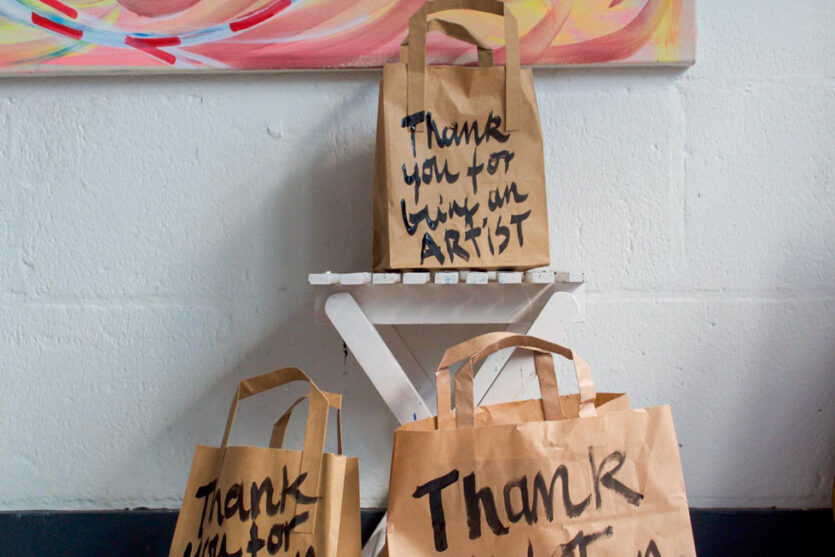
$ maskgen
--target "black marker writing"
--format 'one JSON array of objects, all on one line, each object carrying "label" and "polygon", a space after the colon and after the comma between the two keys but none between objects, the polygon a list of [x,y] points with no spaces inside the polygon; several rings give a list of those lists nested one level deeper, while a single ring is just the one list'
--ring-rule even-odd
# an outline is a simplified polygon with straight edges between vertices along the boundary
[{"label": "black marker writing", "polygon": [[450,184],[454,183],[458,180],[460,173],[454,173],[449,170],[448,162],[444,161],[443,168],[440,168],[435,155],[424,161],[422,165],[414,164],[413,172],[409,173],[405,164],[402,165],[403,178],[406,185],[410,186],[414,185],[414,194],[415,204],[419,203],[419,189],[421,184],[431,184],[433,180],[437,183],[445,182]]},{"label": "black marker writing", "polygon": [[509,530],[499,519],[492,491],[488,486],[476,490],[475,473],[471,473],[463,479],[463,485],[469,535],[469,539],[478,539],[481,535],[481,507],[483,506],[486,520],[493,533],[498,536],[507,534]]},{"label": "black marker writing", "polygon": [[[252,557],[257,557],[260,551],[266,547],[267,553],[274,555],[280,552],[285,552],[289,551],[290,535],[295,528],[308,520],[309,513],[305,512],[284,523],[277,523],[272,525],[266,540],[260,536],[257,524],[253,522],[250,528],[249,539],[246,545],[246,553]],[[196,550],[192,553],[193,545],[190,541],[184,550],[183,557],[243,557],[244,547],[231,553],[227,547],[227,534],[218,534],[207,540],[201,540],[198,544]],[[305,557],[315,557],[315,551],[310,546],[305,553]],[[297,557],[301,557],[299,552],[296,552]]]},{"label": "black marker writing", "polygon": [[[463,476],[460,489],[463,496],[470,539],[477,539],[483,536],[483,521],[495,537],[508,534],[511,526],[524,520],[529,525],[536,524],[542,516],[549,522],[555,521],[556,493],[556,481],[561,480],[560,494],[565,515],[570,519],[580,517],[590,508],[594,496],[597,509],[602,505],[601,487],[612,490],[631,505],[639,506],[643,496],[614,477],[622,467],[626,458],[623,452],[615,451],[606,456],[598,466],[594,458],[593,449],[589,448],[589,462],[594,484],[591,493],[576,503],[571,496],[569,469],[565,464],[558,464],[548,482],[542,472],[537,472],[532,481],[526,475],[506,482],[501,490],[503,517],[500,513],[492,486],[478,486],[476,472]],[[459,470],[452,471],[417,487],[413,495],[416,499],[429,494],[430,516],[436,551],[444,551],[448,546],[446,532],[446,518],[442,491],[459,482]],[[602,536],[609,537],[612,531],[610,527],[603,531],[585,536],[580,535],[561,547],[564,555],[572,555],[575,549],[585,556],[585,547]]]},{"label": "black marker writing", "polygon": [[639,549],[637,557],[662,557],[660,552],[656,544],[655,540],[650,540],[647,548],[643,555]]},{"label": "black marker writing", "polygon": [[505,186],[503,194],[502,192],[501,194],[499,188],[490,191],[488,197],[488,209],[492,212],[510,202],[512,196],[514,203],[521,203],[528,199],[528,194],[521,194],[518,190],[518,185],[513,181],[509,186]]},{"label": "black marker writing", "polygon": [[489,175],[493,175],[497,172],[500,162],[504,160],[504,173],[508,172],[510,163],[516,154],[507,150],[504,150],[492,153],[489,157],[487,165],[487,171]]},{"label": "black marker writing", "polygon": [[423,265],[426,260],[432,257],[436,258],[440,264],[443,264],[446,259],[437,243],[436,244],[431,235],[428,232],[424,234],[421,249],[421,265]]},{"label": "black marker writing", "polygon": [[468,167],[467,172],[467,176],[472,178],[472,184],[473,194],[476,194],[478,190],[477,178],[478,174],[482,172],[485,164],[478,164],[477,153],[477,149],[473,149],[473,159],[472,164]]},{"label": "black marker writing", "polygon": [[457,200],[450,203],[447,209],[443,211],[439,206],[436,210],[435,218],[431,219],[429,206],[426,205],[415,213],[408,212],[405,199],[401,199],[400,205],[401,209],[401,216],[406,232],[410,235],[414,235],[417,231],[421,223],[425,223],[428,228],[433,231],[437,229],[439,225],[445,223],[448,219],[459,218],[463,217],[465,226],[472,227],[473,223],[473,217],[478,211],[480,204],[476,203],[473,207],[469,207],[469,199],[465,198],[463,206]]},{"label": "black marker writing", "polygon": [[[518,522],[523,516],[528,524],[535,524],[538,520],[537,503],[541,497],[546,519],[551,523],[554,518],[554,490],[557,479],[561,480],[563,506],[568,518],[574,518],[580,516],[591,501],[591,494],[578,504],[572,503],[569,491],[569,480],[568,471],[565,465],[559,465],[555,471],[547,487],[542,473],[538,472],[534,478],[533,487],[533,498],[529,498],[528,481],[526,476],[514,481],[508,482],[504,488],[505,507],[510,522]],[[513,489],[519,490],[522,509],[517,512],[513,510]]]},{"label": "black marker writing", "polygon": [[586,535],[581,531],[571,540],[568,543],[560,545],[561,553],[562,557],[575,557],[575,548],[577,551],[577,557],[587,557],[587,546],[601,538],[607,538],[613,536],[613,527],[609,525],[606,529],[592,534]]},{"label": "black marker writing", "polygon": [[[246,490],[244,482],[234,483],[225,490],[220,488],[216,479],[201,486],[195,491],[194,498],[203,500],[200,524],[197,531],[198,542],[194,557],[242,557],[244,552],[254,557],[265,548],[270,555],[289,550],[290,536],[295,528],[309,519],[309,513],[305,511],[297,514],[287,521],[273,523],[266,539],[261,538],[255,521],[263,512],[269,517],[284,513],[290,500],[294,500],[299,504],[313,504],[321,498],[305,494],[302,490],[302,486],[307,477],[307,473],[299,474],[291,482],[286,465],[282,470],[282,483],[279,492],[275,493],[272,479],[268,477],[259,483],[254,481],[250,483],[248,508],[245,499]],[[222,528],[223,522],[236,519],[242,522],[251,519],[250,538],[245,547],[232,552],[227,547],[226,533],[219,533],[207,539],[203,539],[206,528],[214,524]],[[186,546],[183,557],[191,557],[194,546],[191,541]],[[316,557],[312,547],[306,551],[305,556]]]},{"label": "black marker writing", "polygon": [[[484,210],[477,197],[471,200],[467,195],[478,196],[480,181],[499,172],[510,173],[516,152],[501,148],[481,154],[480,145],[503,144],[510,140],[510,134],[501,132],[502,117],[490,112],[486,118],[450,122],[445,125],[434,118],[431,112],[421,111],[405,116],[400,124],[410,135],[413,158],[401,164],[402,184],[413,190],[401,197],[401,222],[407,234],[420,240],[420,265],[442,266],[447,263],[470,262],[472,257],[482,257],[483,251],[493,255],[500,255],[507,251],[515,234],[519,248],[524,246],[523,222],[531,216],[531,210],[523,206],[530,196],[514,181],[500,188],[490,183]],[[448,159],[441,150],[456,148],[472,149],[472,155],[464,164],[459,155]],[[456,184],[465,173],[473,192],[460,198],[461,188],[443,189]],[[425,148],[430,152],[423,158],[418,158],[416,144],[425,140]],[[439,197],[438,205],[425,201],[427,191]],[[482,226],[476,226],[475,222],[481,219],[485,210],[497,215],[483,218]],[[420,122],[426,124],[425,134],[417,134],[417,126]],[[506,210],[510,204],[521,205],[513,212]],[[424,188],[428,185],[434,186],[430,191]]]},{"label": "black marker writing", "polygon": [[[596,467],[592,448],[590,446],[589,451],[589,460],[593,476],[596,508],[600,509],[602,502],[600,490],[600,485],[612,490],[619,494],[629,503],[635,506],[639,506],[644,496],[628,487],[618,480],[613,477],[621,468],[625,461],[625,457],[624,453],[617,451],[612,453],[603,459],[599,467]],[[602,472],[609,462],[616,462],[615,467],[605,473]]]},{"label": "black marker writing", "polygon": [[510,232],[508,227],[501,224],[501,215],[498,219],[496,228],[496,232],[497,236],[504,236],[504,240],[499,246],[498,250],[500,254],[504,252],[510,240]]},{"label": "black marker writing", "polygon": [[455,217],[464,217],[465,226],[469,227],[473,227],[473,217],[478,211],[480,204],[476,202],[473,207],[469,208],[469,198],[465,197],[463,206],[459,204],[457,200],[454,200],[449,206],[449,213],[450,218]]},{"label": "black marker writing", "polygon": [[415,134],[417,124],[422,123],[425,119],[425,111],[421,111],[404,117],[401,122],[401,127],[409,129],[410,133],[413,156],[416,157]]},{"label": "black marker writing", "polygon": [[250,529],[250,540],[247,545],[246,550],[251,556],[256,557],[259,551],[265,547],[266,542],[258,536],[258,529],[257,524],[253,522]]},{"label": "black marker writing", "polygon": [[[492,236],[491,232],[489,228],[487,228],[488,234],[488,247],[491,254],[492,255],[496,254],[495,253],[494,248],[492,240]],[[487,227],[487,219],[485,218],[483,222],[483,227]]]},{"label": "black marker writing", "polygon": [[529,209],[527,212],[520,214],[515,214],[511,215],[511,224],[516,224],[517,228],[517,236],[520,247],[524,245],[524,237],[522,229],[522,224],[530,215],[531,211]]},{"label": "black marker writing", "polygon": [[255,481],[251,483],[250,496],[251,509],[246,509],[243,498],[243,483],[233,484],[227,491],[225,501],[225,513],[221,512],[222,489],[216,489],[217,479],[198,488],[195,494],[196,499],[204,499],[202,514],[197,536],[202,537],[203,527],[212,521],[217,509],[216,520],[218,527],[223,524],[224,519],[230,519],[237,511],[241,521],[245,520],[251,516],[254,521],[261,512],[261,499],[266,495],[264,509],[269,517],[284,511],[287,501],[291,497],[301,504],[311,504],[319,499],[301,493],[300,486],[307,477],[306,473],[299,475],[293,482],[289,481],[286,465],[283,469],[283,482],[278,503],[273,501],[273,486],[271,478],[265,478],[259,486]]},{"label": "black marker writing", "polygon": [[267,548],[270,555],[275,553],[283,546],[285,552],[289,549],[290,537],[293,530],[298,526],[308,521],[309,515],[308,511],[301,514],[296,516],[286,523],[273,524],[270,530],[267,540]]},{"label": "black marker writing", "polygon": [[471,242],[478,258],[481,254],[477,240],[481,233],[481,228],[479,227],[468,229],[465,233],[465,240]]},{"label": "black marker writing", "polygon": [[[502,119],[491,111],[481,128],[483,132],[479,133],[479,122],[475,120],[461,123],[454,122],[446,126],[440,131],[438,125],[432,117],[432,112],[426,112],[425,120],[428,128],[426,135],[428,149],[433,149],[433,141],[440,148],[450,147],[453,143],[458,147],[462,142],[467,145],[474,143],[477,147],[482,143],[491,139],[499,143],[505,143],[509,138],[509,134],[505,134],[500,131]],[[402,121],[402,127],[408,127],[414,143],[415,129],[413,125],[405,125],[407,120],[416,124],[418,120],[423,121],[423,113],[415,113],[414,115],[408,116]]]},{"label": "black marker writing", "polygon": [[458,481],[459,473],[456,469],[447,474],[417,487],[413,495],[414,498],[420,498],[428,494],[431,520],[434,538],[434,543],[436,551],[443,551],[447,549],[446,529],[442,497],[442,490],[447,487]]},{"label": "black marker writing", "polygon": [[457,230],[447,229],[445,235],[445,242],[447,251],[450,255],[450,263],[453,263],[456,255],[467,261],[469,261],[469,252],[464,249],[460,244],[460,234]]},{"label": "black marker writing", "polygon": [[[205,499],[201,516],[201,521],[198,530],[198,538],[202,538],[203,525],[206,520],[206,512],[209,502],[209,498],[215,491],[216,479],[211,482],[198,488],[195,494],[196,499],[205,498]],[[218,514],[220,517],[220,510],[218,507]],[[217,499],[219,505],[219,496]]]},{"label": "black marker writing", "polygon": [[434,220],[430,218],[428,204],[415,213],[407,213],[405,200],[401,198],[401,214],[406,231],[410,236],[415,234],[421,222],[425,222],[427,226],[430,230],[435,230],[440,223],[446,222],[447,218],[447,214],[438,209],[436,211],[436,217]]}]

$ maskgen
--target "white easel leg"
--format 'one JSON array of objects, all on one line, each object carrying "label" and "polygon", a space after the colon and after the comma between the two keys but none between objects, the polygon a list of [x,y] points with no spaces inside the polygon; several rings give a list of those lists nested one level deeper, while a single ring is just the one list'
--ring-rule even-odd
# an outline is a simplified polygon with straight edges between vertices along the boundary
[{"label": "white easel leg", "polygon": [[362,552],[362,557],[376,557],[380,554],[386,543],[386,529],[387,515],[384,515],[364,546]]},{"label": "white easel leg", "polygon": [[402,424],[433,416],[412,383],[387,346],[378,332],[366,317],[351,294],[343,292],[330,296],[325,303],[325,312],[328,317],[360,365],[397,419]]},{"label": "white easel leg", "polygon": [[428,408],[432,409],[436,407],[436,400],[434,373],[428,373],[418,361],[410,347],[406,344],[397,326],[393,325],[377,325],[376,328],[385,343],[409,379]]}]

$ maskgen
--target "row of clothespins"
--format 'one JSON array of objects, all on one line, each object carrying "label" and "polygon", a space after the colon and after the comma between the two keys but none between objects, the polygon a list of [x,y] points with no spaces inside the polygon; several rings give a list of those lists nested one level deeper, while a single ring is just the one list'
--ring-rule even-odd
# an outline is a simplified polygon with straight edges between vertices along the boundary
[{"label": "row of clothespins", "polygon": [[410,285],[437,284],[449,285],[454,284],[486,284],[490,283],[507,284],[531,283],[536,284],[567,283],[584,283],[584,274],[577,272],[561,272],[549,270],[531,270],[527,271],[448,271],[422,272],[399,272],[377,273],[367,272],[337,273],[328,271],[323,273],[310,274],[308,278],[311,285],[352,285],[375,284],[406,284]]}]

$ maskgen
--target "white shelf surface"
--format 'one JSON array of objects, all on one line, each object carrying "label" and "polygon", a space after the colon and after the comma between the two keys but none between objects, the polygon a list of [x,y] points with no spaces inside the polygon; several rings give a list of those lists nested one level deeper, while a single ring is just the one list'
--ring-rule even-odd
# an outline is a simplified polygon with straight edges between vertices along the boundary
[{"label": "white shelf surface", "polygon": [[325,304],[328,298],[339,292],[346,292],[351,294],[370,322],[375,325],[440,324],[495,324],[532,323],[553,294],[560,292],[570,293],[578,305],[578,320],[582,321],[585,317],[585,290],[583,282],[532,282],[510,283],[491,282],[483,283],[468,283],[465,278],[456,283],[434,282],[427,278],[425,283],[403,284],[411,280],[404,277],[404,281],[389,283],[322,283],[311,277],[311,283],[315,285],[314,309],[317,320],[326,321]]},{"label": "white shelf surface", "polygon": [[437,284],[452,285],[461,283],[478,284],[515,284],[522,283],[541,284],[562,283],[575,284],[585,282],[584,272],[573,272],[557,271],[546,269],[536,269],[528,271],[454,271],[390,272],[384,273],[356,272],[342,273],[328,271],[310,274],[308,278],[310,284],[316,286],[331,286],[337,284],[348,285],[369,284],[423,284],[433,282]]}]

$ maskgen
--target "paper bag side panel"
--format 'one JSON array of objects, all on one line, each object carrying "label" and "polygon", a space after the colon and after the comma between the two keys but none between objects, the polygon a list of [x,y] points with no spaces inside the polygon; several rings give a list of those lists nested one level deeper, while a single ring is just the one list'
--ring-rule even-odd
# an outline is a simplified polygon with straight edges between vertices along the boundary
[{"label": "paper bag side panel", "polygon": [[337,557],[359,557],[362,551],[361,538],[360,489],[359,478],[359,462],[357,458],[348,458],[346,462],[345,475],[339,534],[339,545],[337,553]]}]

